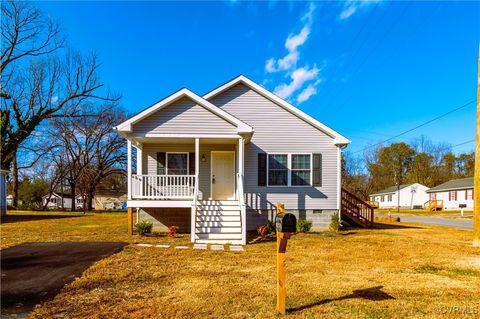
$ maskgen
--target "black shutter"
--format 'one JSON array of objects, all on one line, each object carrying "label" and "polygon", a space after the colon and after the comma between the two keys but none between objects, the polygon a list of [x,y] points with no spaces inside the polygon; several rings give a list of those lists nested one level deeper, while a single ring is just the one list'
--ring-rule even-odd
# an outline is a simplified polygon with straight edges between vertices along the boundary
[{"label": "black shutter", "polygon": [[157,175],[166,175],[166,153],[164,152],[157,152]]},{"label": "black shutter", "polygon": [[322,186],[322,154],[313,154],[313,164],[312,168],[313,180],[313,186]]},{"label": "black shutter", "polygon": [[194,152],[190,152],[189,155],[189,175],[195,175],[195,154]]},{"label": "black shutter", "polygon": [[267,172],[266,173],[267,165],[267,154],[265,153],[258,153],[258,186],[266,186],[266,182]]}]

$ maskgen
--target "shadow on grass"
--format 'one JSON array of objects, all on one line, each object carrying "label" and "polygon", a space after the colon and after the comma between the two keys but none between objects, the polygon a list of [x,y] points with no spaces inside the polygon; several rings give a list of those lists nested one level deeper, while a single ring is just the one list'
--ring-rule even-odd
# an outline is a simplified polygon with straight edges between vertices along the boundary
[{"label": "shadow on grass", "polygon": [[320,305],[326,304],[334,301],[338,301],[348,299],[364,299],[374,301],[390,300],[395,298],[387,293],[382,291],[383,286],[376,286],[369,288],[365,289],[355,290],[351,294],[336,298],[330,299],[321,299],[309,304],[291,308],[287,309],[287,313],[291,313],[311,308]]},{"label": "shadow on grass", "polygon": [[18,222],[30,221],[47,220],[56,219],[73,218],[80,217],[91,216],[91,214],[84,214],[83,212],[79,213],[64,213],[66,214],[52,213],[50,214],[43,212],[39,213],[35,213],[18,215],[12,215],[2,216],[0,219],[0,223],[2,224]]},{"label": "shadow on grass", "polygon": [[375,222],[371,228],[372,229],[423,229],[423,227],[413,226],[409,226],[397,224],[387,224],[381,223]]}]

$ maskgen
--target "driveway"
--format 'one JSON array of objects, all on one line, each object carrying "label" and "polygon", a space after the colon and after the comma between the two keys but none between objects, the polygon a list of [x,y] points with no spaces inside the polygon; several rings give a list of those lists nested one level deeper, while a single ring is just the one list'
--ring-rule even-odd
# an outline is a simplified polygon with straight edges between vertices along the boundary
[{"label": "driveway", "polygon": [[[420,223],[425,224],[455,228],[461,229],[472,230],[473,228],[473,220],[469,219],[457,219],[441,217],[429,216],[416,216],[400,215],[400,220],[404,222]],[[387,214],[375,214],[376,217],[387,217]],[[392,217],[397,217],[397,215],[392,214]]]},{"label": "driveway", "polygon": [[5,249],[0,251],[1,255],[1,316],[23,317],[34,308],[37,303],[53,299],[55,295],[59,293],[62,287],[80,275],[95,262],[122,250],[126,243],[116,242],[54,242],[50,243],[28,243]]}]

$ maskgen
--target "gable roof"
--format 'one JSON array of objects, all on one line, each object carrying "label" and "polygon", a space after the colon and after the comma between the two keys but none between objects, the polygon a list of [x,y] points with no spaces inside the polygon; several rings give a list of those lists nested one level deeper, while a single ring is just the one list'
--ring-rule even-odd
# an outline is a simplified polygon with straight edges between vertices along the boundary
[{"label": "gable roof", "polygon": [[[395,185],[384,189],[372,194],[369,195],[371,196],[378,195],[382,195],[386,194],[393,193],[397,192],[397,186]],[[410,186],[414,184],[412,183],[408,184],[403,184],[399,186],[400,190]]]},{"label": "gable roof", "polygon": [[474,187],[474,178],[472,177],[467,177],[469,178],[456,179],[448,181],[444,183],[431,188],[427,191],[427,193],[443,191],[462,189],[469,189]]},{"label": "gable roof", "polygon": [[219,117],[237,127],[238,133],[249,133],[253,132],[253,128],[227,112],[221,109],[194,93],[186,88],[183,88],[151,106],[143,111],[125,121],[114,128],[117,132],[132,132],[132,125],[138,122],[152,114],[164,108],[174,102],[184,97],[187,97],[198,104]]},{"label": "gable roof", "polygon": [[209,100],[213,98],[228,89],[240,83],[245,85],[259,94],[270,100],[299,118],[333,138],[336,145],[346,145],[350,143],[350,140],[320,122],[286,101],[249,79],[243,75],[240,75],[217,88],[209,92],[202,97],[206,100]]}]

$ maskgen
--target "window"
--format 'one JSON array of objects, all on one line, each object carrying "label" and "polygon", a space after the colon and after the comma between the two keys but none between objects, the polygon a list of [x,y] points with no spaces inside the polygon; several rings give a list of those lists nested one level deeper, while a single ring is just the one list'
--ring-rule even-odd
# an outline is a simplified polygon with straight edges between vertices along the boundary
[{"label": "window", "polygon": [[167,175],[187,175],[188,173],[188,153],[167,153]]},{"label": "window", "polygon": [[288,186],[288,154],[268,154],[268,182],[269,186]]},{"label": "window", "polygon": [[436,200],[436,193],[430,193],[430,200]]},{"label": "window", "polygon": [[388,196],[388,200],[386,200],[390,202],[394,199],[391,198],[393,198],[392,194],[389,194]]},{"label": "window", "polygon": [[449,200],[454,201],[458,200],[457,199],[457,192],[455,191],[450,191],[449,196]]},{"label": "window", "polygon": [[385,199],[384,196],[381,196],[380,198],[380,202],[384,202]]},{"label": "window", "polygon": [[309,154],[303,155],[292,154],[291,157],[291,186],[303,186],[310,185],[311,175],[311,157]]},{"label": "window", "polygon": [[473,200],[473,189],[469,190],[464,191],[466,192],[466,200]]},{"label": "window", "polygon": [[50,199],[50,202],[54,204],[56,204],[57,200],[56,202],[56,197],[55,199],[54,197]]}]

